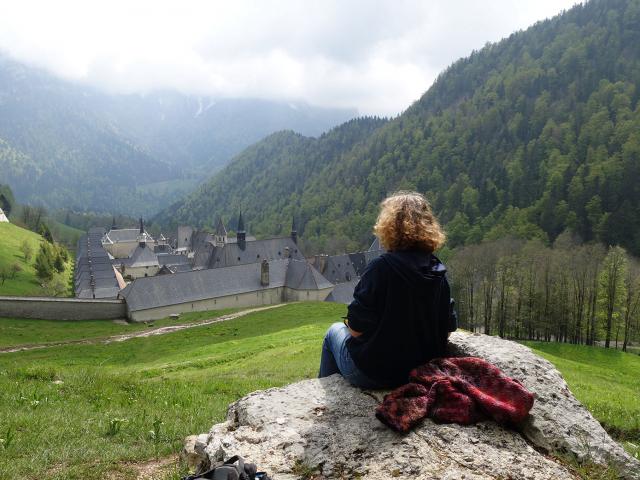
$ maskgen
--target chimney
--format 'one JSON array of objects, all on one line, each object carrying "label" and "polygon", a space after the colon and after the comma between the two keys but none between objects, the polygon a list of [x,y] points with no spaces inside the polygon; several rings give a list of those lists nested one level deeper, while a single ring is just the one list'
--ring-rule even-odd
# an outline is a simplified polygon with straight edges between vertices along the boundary
[{"label": "chimney", "polygon": [[315,256],[314,262],[314,266],[320,273],[324,274],[325,268],[326,270],[326,265],[327,255],[320,254]]},{"label": "chimney", "polygon": [[265,258],[261,263],[261,281],[260,279],[261,286],[265,287],[269,285],[270,282],[269,277],[269,264],[268,262]]}]

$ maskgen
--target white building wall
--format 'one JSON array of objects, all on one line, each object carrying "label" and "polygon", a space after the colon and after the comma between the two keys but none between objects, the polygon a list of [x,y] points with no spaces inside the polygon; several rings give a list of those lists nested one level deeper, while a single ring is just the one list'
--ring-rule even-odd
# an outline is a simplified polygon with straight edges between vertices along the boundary
[{"label": "white building wall", "polygon": [[229,308],[240,308],[278,304],[291,301],[324,301],[334,288],[332,287],[320,290],[296,290],[285,287],[277,287],[236,295],[232,295],[185,303],[137,311],[128,313],[130,320],[137,322],[154,320],[164,318],[170,315],[198,311],[215,310]]},{"label": "white building wall", "polygon": [[160,268],[159,266],[148,266],[144,267],[125,267],[123,277],[129,277],[133,279],[145,277],[145,276],[150,277],[155,276],[158,272]]},{"label": "white building wall", "polygon": [[285,287],[285,295],[286,301],[290,302],[299,301],[324,301],[327,297],[333,290],[334,286],[328,288],[317,290],[297,290]]},{"label": "white building wall", "polygon": [[177,314],[195,311],[202,311],[223,309],[230,308],[240,308],[256,306],[269,305],[282,303],[284,291],[283,287],[276,287],[278,288],[268,289],[236,295],[232,295],[173,305],[142,310],[128,313],[130,320],[137,322],[147,321],[159,319],[167,317],[172,314]]}]

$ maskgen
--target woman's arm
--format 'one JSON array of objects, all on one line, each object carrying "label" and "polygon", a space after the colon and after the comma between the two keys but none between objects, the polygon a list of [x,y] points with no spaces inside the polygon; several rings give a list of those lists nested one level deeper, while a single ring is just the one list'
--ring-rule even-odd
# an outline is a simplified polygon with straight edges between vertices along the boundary
[{"label": "woman's arm", "polygon": [[359,336],[375,329],[379,321],[381,298],[386,286],[386,262],[383,258],[379,257],[370,262],[363,273],[361,278],[354,290],[354,299],[348,307],[347,322],[345,323],[354,337]]}]

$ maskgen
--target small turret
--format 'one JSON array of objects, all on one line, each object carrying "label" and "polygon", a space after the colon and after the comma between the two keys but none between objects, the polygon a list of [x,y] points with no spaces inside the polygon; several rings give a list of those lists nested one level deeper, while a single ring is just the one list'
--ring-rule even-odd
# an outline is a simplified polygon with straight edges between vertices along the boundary
[{"label": "small turret", "polygon": [[217,243],[219,247],[227,243],[227,231],[222,219],[222,217],[220,217],[216,228],[215,237],[216,245]]},{"label": "small turret", "polygon": [[137,239],[138,239],[139,246],[142,248],[146,247],[146,244],[148,239],[144,229],[144,223],[142,217],[140,217],[139,222],[139,234]]}]

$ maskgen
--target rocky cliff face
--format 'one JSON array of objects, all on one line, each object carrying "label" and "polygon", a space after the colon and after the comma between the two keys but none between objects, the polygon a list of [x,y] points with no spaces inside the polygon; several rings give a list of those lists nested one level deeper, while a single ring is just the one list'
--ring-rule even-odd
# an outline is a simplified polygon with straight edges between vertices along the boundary
[{"label": "rocky cliff face", "polygon": [[252,393],[230,406],[227,421],[214,426],[209,433],[189,438],[185,449],[191,462],[201,467],[239,453],[270,473],[274,480],[286,480],[309,477],[312,471],[318,472],[316,478],[359,478],[484,479],[507,478],[530,479],[571,479],[575,476],[552,456],[570,456],[616,467],[621,478],[640,480],[640,463],[632,458],[606,434],[600,425],[573,396],[557,370],[547,361],[533,354],[527,347],[493,337],[456,333],[451,336],[451,355],[482,357],[495,364],[509,375],[521,381],[537,398],[528,419],[516,431],[503,428],[489,420],[471,426],[439,425],[427,419],[406,436],[390,430],[375,418],[374,410],[386,392],[365,391],[352,387],[338,375],[323,379],[306,380],[285,387]]}]

